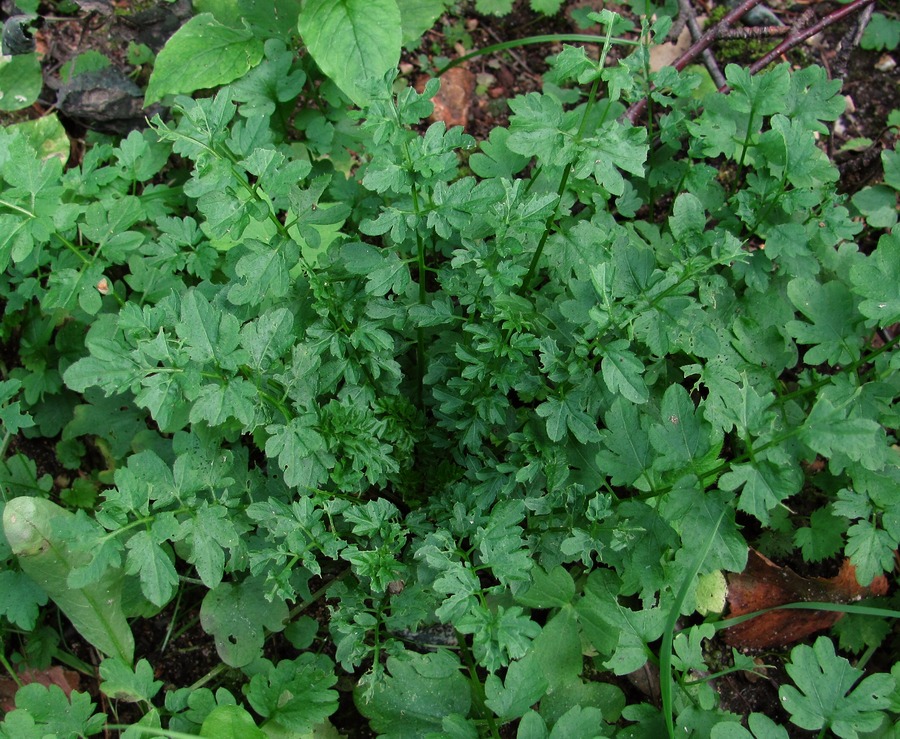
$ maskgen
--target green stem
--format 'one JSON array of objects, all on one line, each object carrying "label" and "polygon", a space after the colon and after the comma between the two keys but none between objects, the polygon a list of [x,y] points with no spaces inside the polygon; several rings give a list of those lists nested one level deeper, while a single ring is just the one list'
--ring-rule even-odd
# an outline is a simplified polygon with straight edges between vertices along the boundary
[{"label": "green stem", "polygon": [[470,676],[469,681],[472,689],[476,710],[485,720],[493,738],[500,739],[500,735],[492,711],[486,707],[486,696],[482,682],[478,675],[474,658],[465,637],[461,633],[456,632],[457,641],[459,645],[459,652]]},{"label": "green stem", "polygon": [[6,669],[12,680],[16,683],[17,687],[21,688],[24,685],[18,675],[4,655],[2,651],[0,651],[0,664]]},{"label": "green stem", "polygon": [[6,200],[0,199],[0,206],[2,206],[18,212],[30,218],[36,218],[36,214],[32,213],[29,211]]},{"label": "green stem", "polygon": [[557,203],[555,208],[546,220],[543,232],[534,253],[527,272],[521,284],[516,292],[520,295],[525,294],[528,290],[535,273],[544,248],[558,214],[559,206],[566,188],[569,176],[573,165],[571,162],[565,166],[557,192]]}]

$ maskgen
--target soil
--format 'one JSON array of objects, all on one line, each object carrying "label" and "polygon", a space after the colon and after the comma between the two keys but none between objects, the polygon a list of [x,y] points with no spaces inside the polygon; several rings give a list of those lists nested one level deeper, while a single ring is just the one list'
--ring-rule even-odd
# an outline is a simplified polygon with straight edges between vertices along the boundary
[{"label": "soil", "polygon": [[[45,24],[37,36],[38,48],[45,54],[46,86],[39,102],[21,114],[0,116],[0,124],[45,115],[57,105],[62,65],[90,49],[108,55],[121,78],[139,84],[146,80],[146,70],[129,65],[125,51],[130,41],[145,43],[156,51],[187,14],[185,0],[172,4],[118,0],[111,2],[78,3],[98,10],[83,12],[74,7],[73,14]],[[854,49],[848,58],[843,88],[849,107],[823,143],[842,170],[841,190],[849,194],[881,178],[880,153],[897,133],[886,129],[887,114],[900,107],[900,85],[896,69],[889,63],[900,55]],[[500,18],[475,14],[465,2],[459,15],[443,17],[425,36],[419,48],[405,52],[400,69],[411,81],[426,71],[435,56],[454,58],[464,51],[488,46],[509,39],[549,33],[585,33],[574,22],[572,13],[586,6],[603,7],[601,2],[586,0],[566,3],[565,13],[549,18],[530,12],[527,2],[520,0],[511,14]],[[450,113],[462,119],[467,131],[478,139],[485,139],[493,127],[508,123],[508,98],[541,89],[547,55],[561,50],[559,45],[530,45],[470,60],[459,85],[469,85],[464,96],[453,103]],[[194,621],[181,624],[185,614],[195,614],[202,593],[186,593],[180,603],[180,615],[172,604],[154,618],[134,620],[138,656],[148,658],[158,678],[168,686],[185,687],[201,681],[220,664],[212,638]],[[714,682],[725,709],[744,714],[757,710],[788,726],[776,692],[782,680],[780,653],[762,655],[769,667],[763,676],[735,672]],[[143,124],[144,111],[124,106],[112,116],[88,115],[85,109],[71,108],[62,116],[76,152],[81,151],[91,129],[120,133]],[[839,66],[838,47],[847,26],[841,23],[791,55],[791,61],[804,64],[817,63],[832,71]],[[38,477],[48,473],[55,482],[72,474],[56,461],[53,439],[15,439],[8,453],[23,452],[38,464]],[[375,736],[361,720],[352,700],[353,677],[349,676],[338,684],[342,704],[331,720],[342,735],[353,738]],[[657,699],[659,681],[602,677],[617,682],[633,702]],[[91,678],[82,676],[84,686],[110,715],[117,713],[122,721],[138,717],[128,706],[108,706]],[[68,633],[67,650],[88,665],[97,665],[96,653],[74,633]],[[295,654],[287,640],[276,635],[267,643],[267,657],[274,660]],[[769,5],[788,21],[804,10],[809,0],[792,7],[777,0]],[[14,345],[6,344],[0,359],[7,368],[19,364]],[[320,603],[311,613],[321,624],[320,635],[327,632],[328,610]],[[721,653],[724,666],[730,658],[730,648],[716,639],[710,648]],[[752,62],[749,45],[742,59],[740,48],[731,50],[731,62]],[[872,143],[843,150],[848,141],[869,138]],[[830,576],[835,572],[807,571],[802,574]],[[12,3],[4,0],[1,9],[9,16]],[[158,13],[155,17],[135,15],[147,11]],[[174,621],[176,635],[168,635]]]}]

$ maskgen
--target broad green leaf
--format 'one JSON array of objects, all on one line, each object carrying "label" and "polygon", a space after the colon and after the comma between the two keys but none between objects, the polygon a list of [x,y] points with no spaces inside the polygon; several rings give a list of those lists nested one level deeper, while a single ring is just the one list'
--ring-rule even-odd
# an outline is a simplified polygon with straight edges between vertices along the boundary
[{"label": "broad green leaf", "polygon": [[239,377],[235,377],[225,384],[210,384],[203,387],[191,408],[189,418],[192,423],[204,421],[213,427],[222,425],[230,418],[235,418],[247,429],[252,429],[259,399],[259,393],[252,383]]},{"label": "broad green leaf", "polygon": [[600,739],[603,735],[602,729],[603,725],[603,714],[599,708],[574,706],[569,710],[554,724],[550,734],[550,739],[566,739],[577,736],[586,739]]},{"label": "broad green leaf", "polygon": [[877,249],[862,262],[852,265],[850,276],[855,292],[865,297],[859,306],[860,312],[866,317],[878,320],[882,326],[895,322],[900,315],[900,234],[893,233],[883,235],[879,240]]},{"label": "broad green leaf", "polygon": [[223,369],[235,369],[243,360],[243,353],[235,351],[240,343],[239,334],[239,323],[234,314],[216,309],[198,290],[191,290],[184,295],[181,304],[180,320],[175,327],[176,332],[184,341],[191,359],[198,363],[214,362]]},{"label": "broad green leaf", "polygon": [[513,0],[476,0],[476,8],[477,12],[487,15],[492,14],[500,16],[506,15],[512,10]]},{"label": "broad green leaf", "polygon": [[507,143],[509,136],[509,129],[501,127],[491,129],[488,139],[480,142],[479,147],[480,151],[471,155],[469,159],[469,165],[474,173],[483,178],[504,177],[511,179],[527,165],[529,158],[514,152],[508,148]]},{"label": "broad green leaf", "polygon": [[703,456],[711,449],[711,427],[699,419],[693,403],[686,390],[681,385],[673,384],[665,392],[660,409],[661,421],[650,428],[650,441],[659,454],[654,463],[654,468],[661,471],[670,470],[692,470],[699,473],[699,465]]},{"label": "broad green leaf", "polygon": [[896,49],[900,43],[900,20],[885,15],[881,13],[873,13],[869,22],[866,27],[859,45],[865,49],[882,50],[891,51]]},{"label": "broad green leaf", "polygon": [[444,11],[448,4],[448,0],[397,0],[400,12],[402,25],[402,45],[412,44],[420,39],[423,34],[431,28]]},{"label": "broad green leaf", "polygon": [[202,13],[193,17],[171,36],[157,56],[145,96],[145,107],[158,101],[166,94],[189,93],[199,89],[214,87],[236,80],[258,64],[263,59],[264,41],[248,29],[225,26],[208,13]]},{"label": "broad green leaf", "polygon": [[552,15],[560,11],[563,0],[530,0],[531,8],[536,12],[542,13],[546,15]]},{"label": "broad green leaf", "polygon": [[534,608],[546,608],[561,607],[571,602],[575,594],[575,586],[571,575],[563,567],[558,566],[547,572],[536,566],[531,569],[532,584],[525,592],[516,595],[516,600],[523,605]]},{"label": "broad green leaf", "polygon": [[277,632],[282,630],[289,611],[283,599],[276,597],[270,601],[268,590],[263,578],[254,577],[237,584],[223,583],[208,592],[204,598],[200,612],[200,620],[204,630],[214,636],[218,654],[225,663],[233,667],[243,667],[261,655],[266,630]]},{"label": "broad green leaf", "polygon": [[820,397],[800,429],[799,438],[814,451],[835,462],[848,459],[860,463],[863,467],[874,471],[881,469],[888,460],[883,429],[878,423],[870,419],[848,416],[849,408],[836,408],[826,397]]},{"label": "broad green leaf", "polygon": [[888,229],[898,222],[898,207],[896,190],[884,185],[875,185],[861,189],[852,196],[852,203],[865,218],[868,225],[874,228],[883,228]]},{"label": "broad green leaf", "polygon": [[890,705],[888,696],[895,687],[894,679],[888,674],[874,674],[857,683],[864,674],[842,657],[836,656],[833,643],[826,637],[820,636],[812,647],[804,645],[793,648],[786,670],[797,687],[784,684],[779,690],[779,696],[793,723],[803,729],[812,730],[828,729],[843,739],[856,739],[860,733],[874,731],[881,723],[884,709]]},{"label": "broad green leaf", "polygon": [[223,705],[217,707],[206,717],[200,729],[199,736],[211,739],[265,739],[268,735],[258,728],[253,718],[248,711],[238,705]]},{"label": "broad green leaf", "polygon": [[0,57],[0,111],[16,111],[31,106],[37,99],[40,94],[43,83],[43,77],[39,58],[37,52],[33,53]]},{"label": "broad green leaf", "polygon": [[127,541],[128,554],[126,564],[126,573],[130,575],[139,574],[142,591],[151,602],[160,607],[166,604],[173,596],[178,584],[179,579],[172,560],[165,550],[157,543],[156,538],[150,531],[139,531]]},{"label": "broad green leaf", "polygon": [[468,715],[472,703],[470,682],[463,676],[458,658],[449,652],[441,651],[434,653],[419,654],[405,651],[398,656],[387,657],[387,669],[389,674],[373,686],[371,697],[367,700],[361,686],[354,691],[354,700],[359,711],[369,719],[371,727],[381,735],[404,739],[440,731],[443,717],[453,714]]},{"label": "broad green leaf", "polygon": [[562,166],[572,161],[577,154],[567,137],[575,133],[578,125],[573,115],[565,113],[561,104],[555,97],[534,93],[511,99],[508,103],[513,113],[510,119],[509,133],[505,143],[508,150],[525,157],[536,157],[546,166]]},{"label": "broad green leaf", "polygon": [[[736,526],[730,504],[733,496],[726,492],[713,490],[706,491],[692,485],[685,487],[677,487],[669,493],[662,505],[662,513],[680,533],[685,551],[695,542],[707,542],[711,532],[716,529],[716,533],[710,544],[708,552],[700,570],[701,574],[720,569],[742,573],[747,563],[748,545]],[[716,526],[721,517],[721,525]]]},{"label": "broad green leaf", "polygon": [[759,713],[751,713],[747,720],[749,729],[744,728],[740,723],[729,721],[719,723],[712,728],[710,735],[711,739],[790,739],[787,730],[767,716]]},{"label": "broad green leaf", "polygon": [[75,517],[72,513],[45,499],[30,497],[18,497],[7,502],[3,512],[3,523],[5,536],[22,569],[59,607],[85,639],[101,651],[130,664],[133,658],[134,639],[122,608],[122,585],[123,573],[119,570],[108,570],[98,583],[78,589],[70,588],[66,580],[72,568],[84,563],[73,558],[66,542],[54,535],[54,519]]},{"label": "broad green leaf", "polygon": [[495,674],[488,675],[485,682],[485,704],[503,721],[518,718],[526,713],[530,707],[542,698],[548,686],[548,681],[537,658],[533,652],[524,658],[510,663],[503,681]]},{"label": "broad green leaf", "polygon": [[869,585],[875,577],[885,572],[890,572],[893,568],[894,551],[899,543],[897,537],[865,520],[861,520],[851,525],[847,533],[847,543],[845,552],[855,567],[858,581],[863,585]]},{"label": "broad green leaf", "polygon": [[658,608],[635,611],[619,603],[619,588],[614,575],[606,570],[595,570],[589,578],[584,597],[577,603],[575,608],[586,635],[602,655],[612,655],[603,664],[618,675],[627,674],[642,667],[648,660],[650,652],[647,644],[659,638],[662,632],[666,612]]},{"label": "broad green leaf", "polygon": [[68,161],[70,150],[70,140],[56,113],[52,113],[39,118],[21,122],[6,127],[7,131],[21,131],[27,141],[35,150],[41,160],[54,156],[64,163]]},{"label": "broad green leaf", "polygon": [[335,465],[335,458],[327,451],[325,440],[316,428],[311,425],[312,417],[303,416],[293,418],[288,425],[269,425],[266,431],[271,434],[265,446],[266,455],[272,458],[278,457],[278,463],[284,474],[285,483],[289,486],[304,490],[317,488],[319,484],[325,480],[329,469]]},{"label": "broad green leaf", "polygon": [[326,75],[333,80],[354,103],[361,106],[371,99],[370,84],[381,80],[388,71],[396,67],[400,58],[402,35],[402,20],[397,0],[308,0],[303,5],[298,22],[300,33],[311,56]]},{"label": "broad green leaf", "polygon": [[561,441],[565,436],[570,430],[577,440],[584,444],[590,443],[599,439],[596,423],[580,406],[584,395],[579,391],[574,391],[566,395],[561,395],[547,399],[536,408],[536,412],[539,417],[546,418],[546,428],[548,436],[554,441]]},{"label": "broad green leaf", "polygon": [[794,535],[794,544],[801,549],[804,560],[808,562],[818,562],[833,556],[840,551],[843,544],[843,535],[847,528],[847,521],[834,515],[828,508],[824,507],[813,512],[810,517],[809,526],[798,528]]}]

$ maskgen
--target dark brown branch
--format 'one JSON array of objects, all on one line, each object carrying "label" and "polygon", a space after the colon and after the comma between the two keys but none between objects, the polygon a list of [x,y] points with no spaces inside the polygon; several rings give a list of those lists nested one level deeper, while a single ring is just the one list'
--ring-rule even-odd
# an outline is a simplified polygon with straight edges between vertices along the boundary
[{"label": "dark brown branch", "polygon": [[723,30],[719,35],[717,40],[744,40],[774,37],[788,35],[791,31],[791,26],[782,25],[780,26],[760,26],[733,28]]},{"label": "dark brown branch", "polygon": [[854,0],[851,3],[826,15],[813,25],[798,31],[792,31],[787,38],[756,62],[749,67],[750,74],[754,74],[765,68],[772,61],[823,30],[829,26],[834,24],[870,5],[874,4],[876,0]]},{"label": "dark brown branch", "polygon": [[[685,17],[691,36],[693,42],[697,42],[702,36],[702,31],[697,20],[697,18],[690,0],[679,0],[679,17]],[[725,84],[725,79],[713,54],[711,49],[707,48],[702,51],[702,57],[705,65],[714,83],[719,87]]]},{"label": "dark brown branch", "polygon": [[[730,11],[712,28],[708,31],[688,49],[674,61],[672,65],[680,72],[715,41],[719,33],[732,25],[736,21],[761,2],[761,0],[745,0],[736,7]],[[630,106],[625,116],[633,125],[646,108],[647,99],[646,97]]]}]

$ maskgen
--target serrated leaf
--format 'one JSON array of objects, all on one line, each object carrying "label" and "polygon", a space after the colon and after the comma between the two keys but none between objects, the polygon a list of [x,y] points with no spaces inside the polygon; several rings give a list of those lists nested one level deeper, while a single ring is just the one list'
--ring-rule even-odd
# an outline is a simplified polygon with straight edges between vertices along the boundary
[{"label": "serrated leaf", "polygon": [[154,679],[153,669],[146,659],[140,659],[133,668],[116,659],[106,659],[101,664],[99,670],[102,680],[101,689],[105,695],[112,699],[128,702],[150,701],[159,691],[163,685],[162,681]]},{"label": "serrated leaf", "polygon": [[[199,89],[219,86],[239,78],[260,62],[263,56],[264,41],[247,28],[234,28],[221,24],[210,13],[202,13],[189,20],[170,37],[156,58],[145,96],[145,106],[149,106],[168,94],[189,93]],[[185,74],[185,69],[190,69],[190,74]]]},{"label": "serrated leaf", "polygon": [[611,392],[621,394],[625,399],[638,404],[645,403],[649,398],[649,392],[642,376],[644,369],[644,365],[633,352],[628,350],[629,343],[625,341],[615,341],[604,347],[601,365],[602,373],[605,383]]},{"label": "serrated leaf", "polygon": [[871,675],[856,685],[863,672],[851,666],[847,660],[835,655],[833,643],[826,637],[819,637],[812,647],[801,645],[791,651],[791,660],[785,668],[797,687],[782,685],[778,692],[783,706],[790,714],[792,723],[806,730],[829,729],[842,739],[856,739],[860,732],[874,731],[881,724],[883,716],[882,710],[890,705],[887,697],[894,688],[894,678],[886,674]]},{"label": "serrated leaf", "polygon": [[879,424],[871,419],[847,416],[849,408],[837,408],[825,397],[820,396],[800,430],[799,438],[817,453],[830,458],[840,456],[858,462],[866,469],[879,470],[884,466],[885,462],[883,430]]},{"label": "serrated leaf", "polygon": [[898,544],[898,540],[886,531],[875,526],[870,521],[862,520],[852,524],[847,533],[847,543],[845,552],[856,568],[857,578],[860,584],[869,585],[875,577],[885,572],[890,572],[893,568],[894,551]]},{"label": "serrated leaf", "polygon": [[843,543],[843,534],[847,527],[846,521],[832,514],[828,508],[820,508],[811,514],[809,527],[799,527],[794,534],[794,544],[801,549],[804,560],[808,562],[818,562],[833,556],[840,550]]},{"label": "serrated leaf", "polygon": [[157,606],[162,606],[169,602],[179,581],[178,575],[171,559],[157,543],[149,531],[139,531],[129,539],[126,545],[129,551],[126,561],[126,574],[139,574],[142,590],[148,599]]},{"label": "serrated leaf", "polygon": [[246,324],[241,328],[241,344],[250,355],[250,359],[256,369],[262,371],[267,368],[267,364],[280,358],[290,347],[294,336],[291,330],[294,324],[294,318],[287,308],[280,308],[264,313],[254,321]]},{"label": "serrated leaf", "polygon": [[654,462],[654,468],[660,471],[686,469],[691,468],[699,464],[702,458],[711,448],[710,426],[698,418],[694,405],[685,389],[681,385],[673,384],[665,392],[660,409],[661,421],[650,428],[649,434],[652,445],[660,453]]},{"label": "serrated leaf", "polygon": [[648,481],[647,475],[653,461],[653,455],[647,430],[648,422],[634,405],[618,397],[604,417],[606,428],[600,435],[604,448],[597,455],[597,466],[601,471],[609,476],[615,485],[626,485],[635,484],[641,489],[645,489]]},{"label": "serrated leaf", "polygon": [[[16,692],[15,699],[16,709],[6,714],[3,722],[0,726],[0,731],[9,730],[8,737],[42,739],[49,736],[58,737],[68,737],[89,736],[99,733],[103,728],[106,718],[106,714],[94,714],[95,706],[89,694],[76,691],[67,696],[58,685],[45,686],[35,682],[23,686]],[[15,727],[27,728],[28,733],[20,733]]]},{"label": "serrated leaf", "polygon": [[789,321],[786,326],[787,331],[801,344],[815,345],[805,353],[805,362],[814,365],[826,362],[833,365],[848,364],[858,359],[862,340],[858,332],[859,315],[856,311],[851,293],[844,284],[837,281],[820,284],[808,278],[797,278],[788,283],[787,294],[791,301],[812,323]]},{"label": "serrated leaf", "polygon": [[327,452],[324,438],[310,423],[312,419],[305,417],[296,417],[286,425],[271,425],[266,428],[271,435],[265,446],[266,454],[271,458],[277,457],[279,466],[283,472],[286,485],[302,489],[314,489],[327,478],[328,471],[335,463],[334,457]]},{"label": "serrated leaf", "polygon": [[794,465],[776,465],[764,459],[753,462],[732,465],[731,469],[720,477],[718,485],[724,490],[735,491],[742,488],[738,508],[754,516],[764,525],[769,525],[771,511],[784,500],[800,491],[803,481],[802,471]]},{"label": "serrated leaf", "polygon": [[235,369],[242,359],[241,353],[234,352],[239,345],[239,322],[233,314],[216,310],[198,290],[190,290],[183,297],[181,303],[180,319],[175,328],[180,338],[184,340],[191,359],[197,363],[214,362],[224,369]]},{"label": "serrated leaf", "polygon": [[0,613],[13,624],[24,630],[29,631],[33,630],[36,624],[39,612],[39,607],[47,603],[48,597],[44,590],[24,573],[10,570],[0,571]]},{"label": "serrated leaf", "polygon": [[277,664],[252,676],[247,692],[248,702],[257,713],[268,718],[267,729],[274,729],[287,736],[298,736],[311,735],[313,728],[320,724],[338,708],[338,693],[331,688],[337,680],[332,661],[325,656],[307,652],[292,660],[282,660]]}]

